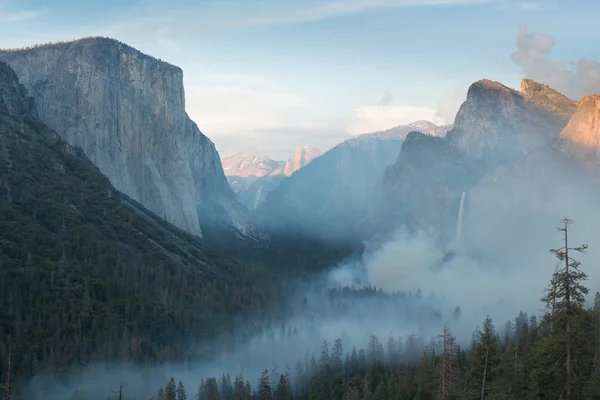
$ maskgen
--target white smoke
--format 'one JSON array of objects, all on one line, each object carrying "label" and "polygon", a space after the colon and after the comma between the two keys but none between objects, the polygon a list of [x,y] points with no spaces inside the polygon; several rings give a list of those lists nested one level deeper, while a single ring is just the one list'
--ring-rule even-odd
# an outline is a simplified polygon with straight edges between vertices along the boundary
[{"label": "white smoke", "polygon": [[519,26],[516,39],[517,51],[510,56],[514,62],[521,67],[526,77],[546,84],[573,99],[577,100],[586,95],[600,93],[600,65],[598,61],[582,58],[576,61],[570,60],[566,62],[552,60],[552,53],[557,41],[551,36],[544,33],[529,33],[526,28]]}]

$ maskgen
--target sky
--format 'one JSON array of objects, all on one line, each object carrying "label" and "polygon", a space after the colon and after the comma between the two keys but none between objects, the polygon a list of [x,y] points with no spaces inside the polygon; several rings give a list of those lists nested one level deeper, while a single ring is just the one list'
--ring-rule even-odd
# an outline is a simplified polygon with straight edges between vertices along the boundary
[{"label": "sky", "polygon": [[597,86],[600,92],[600,32],[597,28],[600,4],[597,0],[319,0],[0,0],[0,49],[96,35],[112,37],[183,69],[187,112],[200,128],[214,143],[222,156],[240,151],[284,160],[291,157],[296,146],[314,146],[324,151],[353,135],[381,130],[423,119],[440,124],[452,122],[470,84],[482,78],[493,79],[517,89],[524,75],[555,84],[575,98]]}]

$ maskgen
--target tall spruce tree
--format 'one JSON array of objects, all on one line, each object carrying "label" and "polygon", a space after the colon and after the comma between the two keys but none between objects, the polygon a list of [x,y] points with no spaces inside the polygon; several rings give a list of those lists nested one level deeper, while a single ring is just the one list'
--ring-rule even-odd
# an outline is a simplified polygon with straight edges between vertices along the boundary
[{"label": "tall spruce tree", "polygon": [[262,374],[259,381],[258,394],[258,400],[272,400],[272,389],[270,381],[269,372],[266,368]]},{"label": "tall spruce tree", "polygon": [[171,377],[165,389],[165,399],[168,400],[177,400],[177,388],[173,377]]},{"label": "tall spruce tree", "polygon": [[183,384],[180,380],[178,383],[177,392],[177,400],[187,400],[187,395]]},{"label": "tall spruce tree", "polygon": [[556,329],[564,327],[564,344],[563,348],[565,373],[565,400],[571,400],[572,396],[573,362],[573,331],[575,319],[582,314],[585,302],[585,296],[589,291],[581,282],[587,279],[587,275],[580,270],[580,262],[569,255],[575,252],[583,253],[588,248],[587,244],[576,247],[569,247],[569,228],[573,221],[565,217],[561,222],[558,229],[563,235],[563,246],[557,249],[550,250],[563,264],[555,270],[545,296],[541,299],[547,304],[547,311],[544,322],[549,328],[552,335]]},{"label": "tall spruce tree", "polygon": [[274,400],[292,400],[293,396],[292,395],[292,390],[288,375],[284,373],[280,375],[279,381],[276,388],[274,395]]}]

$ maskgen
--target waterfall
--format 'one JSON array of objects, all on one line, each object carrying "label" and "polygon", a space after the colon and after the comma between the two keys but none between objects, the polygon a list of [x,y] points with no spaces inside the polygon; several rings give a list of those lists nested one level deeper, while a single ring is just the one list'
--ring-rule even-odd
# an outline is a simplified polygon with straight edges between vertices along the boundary
[{"label": "waterfall", "polygon": [[464,203],[466,195],[466,192],[463,192],[461,196],[457,223],[456,234],[456,243],[459,243],[461,239],[462,231],[463,219]]}]

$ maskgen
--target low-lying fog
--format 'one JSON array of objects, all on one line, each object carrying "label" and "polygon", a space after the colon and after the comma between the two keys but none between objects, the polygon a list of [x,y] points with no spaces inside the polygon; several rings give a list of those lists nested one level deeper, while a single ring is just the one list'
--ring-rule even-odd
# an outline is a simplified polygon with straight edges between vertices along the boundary
[{"label": "low-lying fog", "polygon": [[288,372],[293,379],[299,364],[301,369],[313,355],[318,359],[325,340],[331,352],[335,338],[341,338],[346,352],[365,347],[371,335],[375,334],[384,345],[391,336],[406,344],[411,334],[423,347],[447,324],[460,344],[468,345],[476,328],[489,313],[501,335],[506,321],[514,321],[520,311],[540,316],[544,309],[540,300],[558,261],[548,250],[562,246],[562,237],[557,228],[561,219],[566,216],[574,220],[569,232],[570,245],[590,244],[588,253],[575,255],[590,278],[586,283],[591,297],[599,287],[600,236],[598,232],[600,213],[595,186],[590,182],[579,181],[572,183],[561,178],[554,186],[541,188],[528,182],[515,180],[489,190],[480,188],[466,194],[460,241],[442,246],[432,231],[421,231],[410,235],[401,228],[384,241],[368,244],[361,258],[348,260],[319,277],[305,290],[288,300],[290,307],[286,321],[273,321],[271,328],[244,343],[236,342],[235,351],[209,363],[198,365],[171,365],[144,371],[138,368],[112,365],[84,369],[61,383],[56,375],[39,375],[29,384],[26,399],[69,399],[76,390],[81,398],[108,398],[120,383],[126,383],[125,398],[153,397],[170,376],[183,382],[190,396],[195,396],[201,379],[229,373],[233,378],[240,373],[255,386],[261,372],[267,368],[272,374]]}]

